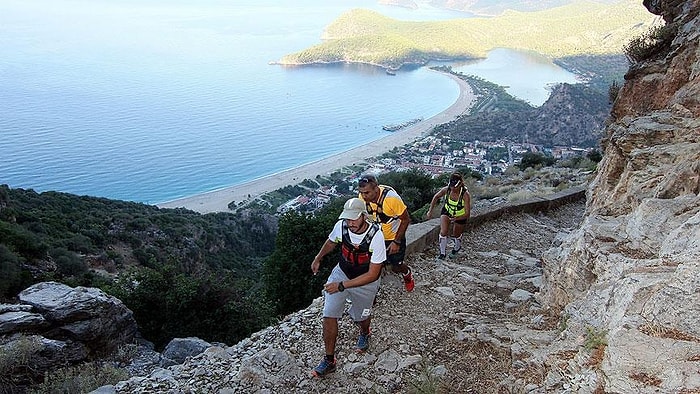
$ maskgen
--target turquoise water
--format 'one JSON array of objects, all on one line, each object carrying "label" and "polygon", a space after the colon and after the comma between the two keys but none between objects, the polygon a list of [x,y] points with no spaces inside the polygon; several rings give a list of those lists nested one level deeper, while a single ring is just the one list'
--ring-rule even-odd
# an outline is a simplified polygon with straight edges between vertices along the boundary
[{"label": "turquoise water", "polygon": [[550,59],[536,53],[499,48],[491,51],[486,59],[475,61],[452,63],[453,70],[465,74],[477,75],[484,79],[505,87],[506,91],[513,96],[521,98],[534,106],[540,106],[549,98],[551,86],[558,83],[569,83],[574,84],[579,82],[576,76],[554,64]]},{"label": "turquoise water", "polygon": [[367,66],[345,65],[318,67],[288,68],[267,64],[282,56],[318,43],[322,28],[347,9],[358,7],[372,8],[398,18],[419,20],[453,18],[457,14],[424,7],[416,11],[378,6],[375,1],[273,1],[2,0],[0,10],[0,183],[39,191],[52,190],[154,204],[241,183],[326,157],[385,136],[382,125],[435,115],[453,103],[459,95],[457,84],[446,77],[423,68],[389,77],[383,70]]}]

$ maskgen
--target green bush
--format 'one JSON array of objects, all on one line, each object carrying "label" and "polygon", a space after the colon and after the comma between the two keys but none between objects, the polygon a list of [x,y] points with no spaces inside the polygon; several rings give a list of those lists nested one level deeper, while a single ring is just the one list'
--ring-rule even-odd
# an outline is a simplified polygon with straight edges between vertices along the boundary
[{"label": "green bush", "polygon": [[188,274],[181,272],[174,265],[162,265],[152,268],[135,268],[121,274],[115,283],[105,288],[108,293],[117,297],[132,311],[143,336],[160,348],[175,337],[197,336],[208,341],[223,342],[231,345],[273,322],[273,311],[264,298],[259,296],[261,284],[249,279],[238,278],[231,272],[221,271],[209,273],[205,272]]},{"label": "green bush", "polygon": [[75,253],[64,248],[57,248],[50,251],[50,254],[55,263],[59,274],[65,277],[76,277],[85,273],[88,271],[88,267],[81,257],[80,257]]},{"label": "green bush", "polygon": [[527,152],[523,154],[521,161],[518,166],[522,170],[529,168],[536,168],[546,166],[550,166],[557,161],[552,157],[539,153]]},{"label": "green bush", "polygon": [[0,300],[9,299],[21,290],[22,278],[21,264],[18,256],[11,251],[4,245],[0,243]]},{"label": "green bush", "polygon": [[602,154],[599,150],[595,149],[587,153],[586,157],[593,162],[596,163],[600,162],[602,159]]},{"label": "green bush", "polygon": [[377,179],[380,184],[390,186],[395,189],[407,206],[409,213],[421,208],[426,204],[430,202],[437,187],[439,187],[438,181],[433,180],[430,174],[420,169],[415,168],[408,171],[402,172],[392,172],[380,175]]},{"label": "green bush", "polygon": [[669,49],[673,40],[677,34],[678,25],[674,24],[662,25],[653,26],[645,33],[630,40],[630,42],[624,46],[623,50],[629,62],[633,64],[639,63],[653,58]]},{"label": "green bush", "polygon": [[584,342],[584,349],[590,350],[597,349],[601,347],[607,346],[607,330],[603,330],[592,326],[586,326],[586,336]]}]

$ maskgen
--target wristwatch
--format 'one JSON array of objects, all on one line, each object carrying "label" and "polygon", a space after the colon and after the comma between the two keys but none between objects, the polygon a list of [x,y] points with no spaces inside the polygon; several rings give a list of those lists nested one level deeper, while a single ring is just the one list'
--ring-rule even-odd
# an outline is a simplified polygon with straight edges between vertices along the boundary
[{"label": "wristwatch", "polygon": [[345,286],[344,286],[342,281],[340,282],[339,282],[338,286],[338,290],[339,292],[343,292],[345,290]]}]

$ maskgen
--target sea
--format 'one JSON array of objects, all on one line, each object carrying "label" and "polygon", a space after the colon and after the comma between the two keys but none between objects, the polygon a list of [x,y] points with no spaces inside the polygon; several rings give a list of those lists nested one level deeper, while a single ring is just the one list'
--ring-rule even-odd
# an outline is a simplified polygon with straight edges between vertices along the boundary
[{"label": "sea", "polygon": [[[381,5],[376,1],[349,0],[1,0],[0,5],[0,184],[39,191],[49,190],[155,204],[236,185],[324,158],[386,136],[383,125],[430,117],[449,107],[460,96],[457,84],[449,78],[426,68],[399,71],[393,76],[374,66],[345,64],[286,68],[272,63],[285,55],[319,44],[324,27],[351,8],[367,8],[400,20],[438,20],[474,17],[470,14],[433,8],[422,2],[417,10]],[[485,60],[454,63],[455,70],[475,75],[507,87],[508,91],[537,107],[547,99],[552,83],[575,82],[577,77],[536,54],[496,48]]]}]

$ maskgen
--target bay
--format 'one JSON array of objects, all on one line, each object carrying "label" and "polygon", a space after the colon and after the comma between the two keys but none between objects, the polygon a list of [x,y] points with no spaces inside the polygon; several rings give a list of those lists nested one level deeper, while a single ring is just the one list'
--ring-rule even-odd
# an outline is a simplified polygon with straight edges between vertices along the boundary
[{"label": "bay", "polygon": [[509,94],[522,99],[533,106],[541,106],[549,98],[552,86],[561,83],[575,84],[581,82],[575,74],[565,70],[553,63],[551,59],[534,52],[498,48],[488,52],[488,58],[462,62],[455,62],[451,64],[453,71],[469,75],[476,75],[486,80],[504,87]]},{"label": "bay", "polygon": [[424,68],[389,76],[379,68],[358,65],[288,68],[268,64],[282,56],[318,43],[321,29],[350,7],[370,8],[396,18],[418,20],[455,18],[458,14],[424,6],[417,11],[377,5],[374,1],[329,1],[117,0],[2,0],[0,14],[0,183],[42,191],[51,190],[154,204],[239,184],[326,157],[383,137],[382,125],[435,115],[453,103],[460,93],[451,79]]}]

